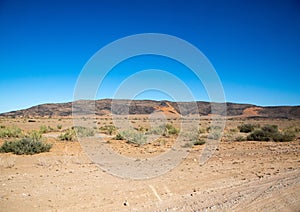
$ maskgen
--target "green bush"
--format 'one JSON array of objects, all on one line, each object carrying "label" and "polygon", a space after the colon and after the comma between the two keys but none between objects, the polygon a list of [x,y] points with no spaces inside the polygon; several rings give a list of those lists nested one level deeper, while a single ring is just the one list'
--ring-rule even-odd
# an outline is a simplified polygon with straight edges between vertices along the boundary
[{"label": "green bush", "polygon": [[[148,130],[145,130],[147,134],[162,135],[167,137],[171,135],[177,135],[179,134],[179,130],[173,126],[174,125],[167,123],[169,124],[163,125],[159,125],[161,126],[151,128],[147,131]],[[140,129],[139,131],[141,131]]]},{"label": "green bush", "polygon": [[75,126],[71,128],[75,131],[75,132],[77,136],[82,137],[88,137],[93,136],[95,135],[95,131],[94,129],[81,126]]},{"label": "green bush", "polygon": [[72,129],[67,129],[65,132],[60,135],[59,135],[58,139],[64,141],[74,141],[76,137],[75,131]]},{"label": "green bush", "polygon": [[207,128],[207,132],[209,132],[208,138],[211,139],[217,140],[221,138],[222,134],[222,128],[221,126],[213,125],[208,127]]},{"label": "green bush", "polygon": [[142,126],[137,127],[139,128],[133,128],[136,130],[140,132],[147,132],[148,130],[149,129]]},{"label": "green bush", "polygon": [[33,130],[31,131],[30,131],[28,135],[27,136],[27,137],[36,141],[38,141],[42,139],[42,134],[39,132],[41,131]]},{"label": "green bush", "polygon": [[23,137],[22,130],[19,128],[15,126],[9,127],[1,126],[0,131],[0,138],[18,138]]},{"label": "green bush", "polygon": [[221,133],[221,132],[216,131],[218,132],[213,132],[208,135],[208,138],[211,139],[216,140],[220,139],[222,134]]},{"label": "green bush", "polygon": [[228,130],[232,133],[237,133],[239,130],[235,128],[234,129],[230,129]]},{"label": "green bush", "polygon": [[125,140],[125,139],[119,132],[115,137],[116,140]]},{"label": "green bush", "polygon": [[193,144],[194,145],[201,145],[205,144],[205,141],[203,140],[197,139],[199,140],[194,141]]},{"label": "green bush", "polygon": [[272,139],[272,138],[271,134],[262,130],[255,130],[254,132],[247,136],[247,140],[260,141],[271,141]]},{"label": "green bush", "polygon": [[41,141],[36,140],[28,137],[24,138],[23,138],[17,141],[6,141],[0,148],[0,152],[11,152],[15,154],[20,155],[24,154],[29,155],[45,152],[47,152],[51,149],[52,145],[52,144],[45,143]]},{"label": "green bush", "polygon": [[221,132],[222,130],[223,129],[219,126],[211,126],[207,127],[206,131],[209,132],[213,131],[216,132]]},{"label": "green bush", "polygon": [[278,133],[278,126],[276,125],[266,125],[264,126],[260,129],[266,133],[272,134],[277,133]]},{"label": "green bush", "polygon": [[254,125],[250,124],[243,124],[239,126],[238,127],[239,131],[243,133],[248,133],[253,131],[254,129]]},{"label": "green bush", "polygon": [[202,134],[206,133],[206,129],[204,128],[200,128],[199,131],[200,134]]},{"label": "green bush", "polygon": [[126,130],[121,132],[120,132],[118,136],[116,136],[116,137],[120,138],[116,140],[126,140],[128,144],[129,143],[140,145],[142,145],[146,143],[146,137],[143,133],[139,132],[135,132],[134,130]]},{"label": "green bush", "polygon": [[87,137],[94,136],[95,134],[95,130],[90,128],[79,126],[75,126],[70,129],[68,129],[58,137],[59,140],[70,141],[74,141],[76,140],[76,136],[81,137]]},{"label": "green bush", "polygon": [[112,135],[116,132],[117,128],[113,125],[106,125],[101,127],[100,126],[100,131],[103,133],[110,135]]},{"label": "green bush", "polygon": [[295,140],[295,134],[287,132],[281,133],[278,130],[278,126],[276,125],[266,125],[261,128],[262,129],[256,130],[254,132],[247,136],[247,140],[262,141],[268,141],[283,142],[292,141],[294,138]]},{"label": "green bush", "polygon": [[162,135],[164,132],[165,126],[163,125],[159,125],[161,126],[155,127],[150,128],[147,132],[147,134]]},{"label": "green bush", "polygon": [[182,146],[183,147],[191,147],[195,145],[201,145],[205,144],[205,139],[207,138],[200,138],[199,135],[199,131],[198,133],[197,129],[191,129],[187,132],[184,132],[184,136],[183,136],[185,141],[189,141]]},{"label": "green bush", "polygon": [[247,140],[246,137],[242,136],[239,136],[235,138],[235,141],[246,141]]},{"label": "green bush", "polygon": [[43,125],[41,126],[40,127],[40,131],[39,129],[40,133],[42,133],[43,134],[49,132],[49,130],[47,126]]},{"label": "green bush", "polygon": [[288,133],[287,132],[283,133],[284,134],[279,133],[273,136],[273,140],[276,142],[286,142],[294,140],[296,138],[295,134],[291,133]]},{"label": "green bush", "polygon": [[145,144],[147,139],[146,138],[144,134],[142,133],[135,133],[132,138],[128,139],[128,142],[131,143],[139,145],[141,145]]},{"label": "green bush", "polygon": [[285,134],[286,133],[298,134],[300,132],[300,128],[298,127],[291,126],[285,129],[284,130]]},{"label": "green bush", "polygon": [[41,125],[39,130],[41,134],[42,132],[42,134],[50,132],[54,130],[51,126]]},{"label": "green bush", "polygon": [[165,130],[164,134],[169,135],[178,135],[179,134],[179,130],[176,128],[171,124],[166,124],[165,129]]},{"label": "green bush", "polygon": [[57,129],[60,130],[62,129],[62,125],[60,123],[58,126],[57,124]]}]

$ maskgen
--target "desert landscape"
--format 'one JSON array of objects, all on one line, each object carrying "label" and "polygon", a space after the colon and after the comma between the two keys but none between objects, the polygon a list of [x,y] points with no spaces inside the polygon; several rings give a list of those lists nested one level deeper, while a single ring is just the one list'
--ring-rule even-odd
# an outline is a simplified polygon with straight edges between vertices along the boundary
[{"label": "desert landscape", "polygon": [[[38,138],[42,143],[52,145],[49,150],[36,154],[28,154],[0,153],[0,207],[0,211],[300,211],[300,130],[299,107],[260,107],[252,105],[242,105],[230,103],[227,107],[228,115],[223,117],[226,122],[217,147],[209,159],[203,164],[199,166],[199,158],[209,141],[212,116],[209,112],[209,103],[199,103],[199,119],[194,118],[193,110],[185,110],[188,117],[199,125],[197,136],[188,137],[182,148],[188,154],[178,165],[161,175],[147,179],[133,179],[115,175],[104,169],[88,155],[83,142],[97,142],[107,146],[117,154],[143,161],[154,157],[170,150],[179,134],[183,115],[176,108],[176,103],[160,101],[134,101],[129,104],[130,115],[118,114],[118,118],[124,118],[130,121],[136,133],[140,133],[141,137],[126,137],[126,131],[114,126],[114,117],[107,106],[108,100],[97,100],[97,113],[93,119],[96,127],[90,129],[75,127],[72,115],[71,103],[61,104],[40,105],[29,109],[2,114],[0,120],[1,132],[0,145],[24,138]],[[159,128],[149,126],[149,117],[155,112],[164,114],[166,124]],[[274,130],[277,137],[262,137],[270,141],[257,141],[253,139],[255,132],[265,132]],[[150,141],[143,137],[152,133],[157,135],[156,140]],[[90,117],[82,117],[82,123],[89,122]]]},{"label": "desert landscape", "polygon": [[148,211],[152,212],[175,211],[283,211],[300,212],[300,59],[300,1],[294,0],[275,1],[207,0],[43,0],[0,0],[0,212],[69,211]]}]

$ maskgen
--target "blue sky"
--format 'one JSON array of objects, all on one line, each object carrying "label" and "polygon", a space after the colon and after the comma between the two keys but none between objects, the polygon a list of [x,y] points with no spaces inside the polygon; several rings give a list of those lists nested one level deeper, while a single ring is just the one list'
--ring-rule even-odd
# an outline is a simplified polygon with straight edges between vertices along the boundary
[{"label": "blue sky", "polygon": [[[90,57],[107,44],[125,36],[141,33],[163,33],[176,36],[189,42],[201,50],[214,66],[222,82],[227,102],[235,102],[250,103],[260,105],[300,105],[300,2],[295,0],[277,1],[202,0],[109,0],[89,1],[53,0],[31,1],[1,0],[0,5],[0,95],[1,99],[0,112],[4,112],[28,107],[43,103],[72,101],[75,84],[81,70]],[[135,61],[121,64],[108,76],[105,88],[99,90],[97,98],[110,98],[120,82],[134,72],[143,69],[152,68],[173,70],[190,88],[197,100],[210,101],[202,86],[195,82],[193,76],[189,74],[187,69],[179,65],[174,61],[169,61],[163,58],[140,57]],[[169,96],[156,92],[139,94],[139,98],[163,99]],[[117,68],[122,69],[122,74],[118,74]]]}]

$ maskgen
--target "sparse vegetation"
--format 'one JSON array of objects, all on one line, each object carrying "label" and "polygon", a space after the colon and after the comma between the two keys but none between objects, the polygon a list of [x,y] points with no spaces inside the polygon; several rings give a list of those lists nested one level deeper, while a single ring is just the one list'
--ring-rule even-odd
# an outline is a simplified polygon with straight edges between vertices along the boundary
[{"label": "sparse vegetation", "polygon": [[297,134],[300,132],[300,127],[290,126],[291,127],[286,127],[288,128],[284,129],[284,132],[290,133]]},{"label": "sparse vegetation", "polygon": [[59,140],[66,141],[74,141],[76,140],[76,136],[81,137],[88,137],[93,136],[95,135],[95,131],[94,129],[81,126],[75,126],[70,129],[68,129],[58,137]]},{"label": "sparse vegetation", "polygon": [[110,135],[113,135],[117,130],[117,128],[113,125],[107,125],[100,127],[100,132]]},{"label": "sparse vegetation", "polygon": [[60,124],[58,124],[57,127],[58,130],[61,130],[62,129],[62,125]]},{"label": "sparse vegetation", "polygon": [[161,125],[157,127],[154,127],[150,128],[147,132],[147,134],[162,135],[164,132],[164,127],[165,126]]},{"label": "sparse vegetation", "polygon": [[74,141],[76,137],[75,131],[72,129],[67,129],[65,132],[60,135],[59,135],[58,139],[64,141]]},{"label": "sparse vegetation", "polygon": [[77,136],[82,137],[88,137],[93,136],[95,135],[95,131],[94,129],[81,126],[75,126],[71,128],[75,131],[75,132]]},{"label": "sparse vegetation", "polygon": [[171,136],[172,135],[178,135],[179,133],[179,129],[175,128],[173,125],[168,123],[169,124],[164,125],[161,125],[157,127],[154,127],[148,130],[147,133],[148,134],[161,135],[167,137]]},{"label": "sparse vegetation", "polygon": [[164,134],[162,135],[166,136],[173,135],[177,135],[179,134],[179,130],[176,128],[171,124],[166,124]]},{"label": "sparse vegetation", "polygon": [[125,130],[121,132],[114,138],[117,140],[125,140],[129,143],[140,145],[142,145],[146,143],[146,135],[145,137],[144,133],[133,131],[135,130]]},{"label": "sparse vegetation", "polygon": [[198,145],[202,145],[206,143],[205,140],[207,138],[199,137],[200,132],[199,134],[199,131],[197,134],[197,129],[193,130],[189,130],[191,131],[185,133],[184,138],[185,136],[185,140],[189,141],[182,146],[182,147],[186,148],[190,148],[190,147]]},{"label": "sparse vegetation", "polygon": [[27,137],[36,141],[43,139],[42,138],[42,134],[39,132],[41,131],[33,130],[31,131],[30,131],[26,137]]},{"label": "sparse vegetation", "polygon": [[229,129],[230,132],[233,133],[237,133],[238,131],[238,129],[234,128],[233,129]]},{"label": "sparse vegetation", "polygon": [[286,132],[284,133],[278,133],[274,135],[276,136],[273,136],[273,140],[276,142],[286,142],[294,140],[296,136],[294,135],[296,134]]},{"label": "sparse vegetation", "polygon": [[43,134],[53,131],[53,128],[49,126],[43,125],[41,125],[39,130],[41,134],[42,133]]},{"label": "sparse vegetation", "polygon": [[203,140],[197,139],[199,140],[194,141],[193,144],[194,145],[204,145],[205,143],[205,141]]},{"label": "sparse vegetation", "polygon": [[254,132],[247,136],[247,140],[260,141],[270,141],[272,138],[270,133],[265,132],[261,130],[255,130]]},{"label": "sparse vegetation", "polygon": [[254,125],[250,124],[243,124],[239,126],[238,127],[239,131],[243,133],[248,133],[253,131],[254,129]]},{"label": "sparse vegetation", "polygon": [[278,131],[278,126],[276,125],[266,125],[262,127],[261,130],[267,133],[274,134],[272,133],[277,133]]},{"label": "sparse vegetation", "polygon": [[39,131],[44,134],[45,133],[49,132],[48,131],[48,127],[44,125],[42,125],[41,127],[40,125],[40,130]]},{"label": "sparse vegetation", "polygon": [[0,138],[18,138],[23,137],[23,134],[21,129],[15,126],[9,127],[4,126],[0,126]]},{"label": "sparse vegetation", "polygon": [[219,126],[210,126],[208,127],[207,127],[206,131],[209,132],[213,132],[211,131],[217,132],[221,132],[222,130],[223,129]]},{"label": "sparse vegetation", "polygon": [[120,134],[122,133],[118,133],[115,137],[116,140],[125,140],[125,138]]},{"label": "sparse vegetation", "polygon": [[200,128],[199,131],[200,134],[202,134],[206,133],[206,129],[204,128]]},{"label": "sparse vegetation", "polygon": [[221,138],[221,132],[217,131],[215,132],[211,132],[208,136],[209,139],[212,139],[217,140]]},{"label": "sparse vegetation", "polygon": [[239,136],[235,138],[235,141],[246,141],[247,139],[247,138],[243,136]]},{"label": "sparse vegetation", "polygon": [[283,142],[292,141],[294,138],[295,140],[295,134],[288,132],[280,133],[277,125],[266,125],[259,129],[254,131],[254,132],[247,136],[247,140],[262,141],[268,141]]},{"label": "sparse vegetation", "polygon": [[208,127],[206,128],[208,129],[206,129],[208,133],[209,133],[208,138],[211,139],[217,140],[221,138],[222,132],[222,128],[221,126],[213,125]]},{"label": "sparse vegetation", "polygon": [[142,126],[140,126],[137,128],[134,129],[140,132],[147,132],[148,130],[148,129]]},{"label": "sparse vegetation", "polygon": [[16,141],[6,141],[0,148],[0,152],[4,152],[6,153],[11,152],[15,154],[20,155],[24,154],[29,155],[45,152],[47,152],[51,149],[52,145],[52,144],[45,143],[39,140],[34,139],[34,138],[27,137]]}]

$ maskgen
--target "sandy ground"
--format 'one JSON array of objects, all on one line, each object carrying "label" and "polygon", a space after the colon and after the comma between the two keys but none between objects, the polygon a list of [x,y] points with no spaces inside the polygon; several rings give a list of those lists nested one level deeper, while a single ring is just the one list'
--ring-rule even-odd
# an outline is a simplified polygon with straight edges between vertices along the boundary
[{"label": "sandy ground", "polygon": [[[222,141],[215,153],[205,165],[199,166],[198,160],[204,146],[196,146],[191,149],[187,158],[183,160],[181,164],[165,174],[152,179],[140,180],[124,179],[110,174],[91,161],[81,147],[79,142],[62,142],[55,139],[58,134],[53,133],[45,136],[48,140],[54,144],[50,152],[33,155],[24,155],[20,156],[7,153],[0,153],[0,211],[207,211],[300,211],[300,140],[282,143],[268,142],[238,142]],[[125,144],[117,150],[132,148],[137,151],[136,146],[129,147]],[[29,129],[28,123],[23,124],[23,129]],[[53,120],[53,125],[58,121]],[[37,128],[37,123],[33,123]]]}]

